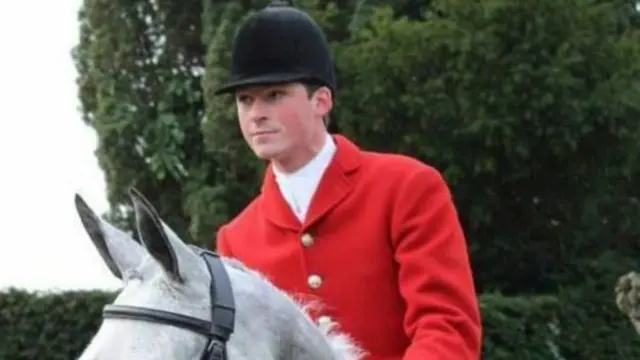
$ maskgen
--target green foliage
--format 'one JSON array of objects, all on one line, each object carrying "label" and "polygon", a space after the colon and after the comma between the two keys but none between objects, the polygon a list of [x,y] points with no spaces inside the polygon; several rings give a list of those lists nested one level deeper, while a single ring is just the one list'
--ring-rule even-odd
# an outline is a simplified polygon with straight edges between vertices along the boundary
[{"label": "green foliage", "polygon": [[549,296],[515,297],[506,297],[499,294],[486,294],[482,296],[481,311],[483,318],[483,359],[492,360],[510,360],[515,358],[524,360],[561,359],[557,336],[559,331],[557,317],[560,310],[558,301],[555,297]]},{"label": "green foliage", "polygon": [[211,181],[210,162],[204,156],[200,123],[203,113],[203,98],[201,80],[204,48],[200,38],[202,33],[200,19],[202,5],[200,0],[176,1],[100,1],[86,0],[80,15],[81,39],[73,54],[79,73],[78,83],[85,122],[97,131],[99,142],[97,153],[99,163],[106,176],[108,197],[112,206],[110,218],[131,230],[131,209],[127,193],[131,186],[138,188],[156,205],[160,213],[185,239],[189,238],[190,213],[183,205],[185,187],[197,188],[193,181]]},{"label": "green foliage", "polygon": [[112,293],[94,292],[70,292],[55,294],[38,294],[12,289],[8,291],[0,293],[0,359],[10,360],[67,360],[77,358],[100,325],[102,306],[112,301],[114,297]]},{"label": "green foliage", "polygon": [[350,40],[335,46],[340,77],[339,104],[335,112],[341,130],[366,148],[405,153],[419,158],[443,171],[451,187],[471,245],[473,263],[480,290],[499,289],[509,294],[527,291],[553,291],[557,286],[557,275],[576,270],[571,264],[577,258],[594,256],[610,246],[613,235],[632,236],[639,233],[638,222],[629,221],[638,215],[637,192],[629,174],[639,173],[637,160],[640,108],[639,98],[640,42],[637,31],[620,34],[613,14],[618,6],[612,2],[597,4],[585,0],[520,2],[495,0],[472,2],[452,0],[432,3],[440,16],[424,22],[395,18],[390,9],[378,8],[367,23]]},{"label": "green foliage", "polygon": [[558,339],[563,345],[563,354],[568,359],[640,359],[640,347],[638,347],[638,335],[633,328],[629,319],[616,308],[613,290],[619,276],[637,266],[637,257],[631,256],[621,256],[615,251],[606,251],[596,258],[581,264],[582,274],[582,281],[576,282],[573,287],[560,292],[559,299],[565,305],[558,317],[560,326],[563,330]]}]

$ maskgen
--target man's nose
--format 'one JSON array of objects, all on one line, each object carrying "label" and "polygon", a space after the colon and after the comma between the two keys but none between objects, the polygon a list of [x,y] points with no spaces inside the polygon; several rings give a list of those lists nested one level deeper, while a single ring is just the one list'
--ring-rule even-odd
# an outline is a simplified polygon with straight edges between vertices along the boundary
[{"label": "man's nose", "polygon": [[256,122],[264,121],[267,117],[267,113],[265,103],[259,100],[257,100],[252,103],[248,113],[249,117],[250,120]]}]

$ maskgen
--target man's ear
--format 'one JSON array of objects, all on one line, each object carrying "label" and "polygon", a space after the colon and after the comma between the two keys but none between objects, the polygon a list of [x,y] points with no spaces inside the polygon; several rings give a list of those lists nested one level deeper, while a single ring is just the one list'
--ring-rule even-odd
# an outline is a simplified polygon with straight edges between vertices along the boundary
[{"label": "man's ear", "polygon": [[317,89],[312,95],[313,110],[315,115],[324,119],[328,116],[333,107],[333,103],[332,94],[329,88],[325,86],[322,86]]}]

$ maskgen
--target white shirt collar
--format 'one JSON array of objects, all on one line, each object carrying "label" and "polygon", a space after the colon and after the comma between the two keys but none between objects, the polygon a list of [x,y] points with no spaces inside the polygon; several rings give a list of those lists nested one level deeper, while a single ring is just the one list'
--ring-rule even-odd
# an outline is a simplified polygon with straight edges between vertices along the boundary
[{"label": "white shirt collar", "polygon": [[331,135],[327,133],[325,141],[322,148],[311,161],[295,172],[290,174],[284,173],[272,166],[276,181],[283,196],[298,219],[303,222],[308,210],[312,198],[323,175],[330,163],[336,151],[336,146]]}]

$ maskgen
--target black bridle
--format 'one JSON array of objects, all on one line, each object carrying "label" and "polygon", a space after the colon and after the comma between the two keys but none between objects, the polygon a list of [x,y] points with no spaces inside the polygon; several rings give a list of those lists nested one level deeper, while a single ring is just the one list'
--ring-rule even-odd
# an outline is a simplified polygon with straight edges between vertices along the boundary
[{"label": "black bridle", "polygon": [[229,277],[219,256],[211,251],[201,249],[197,249],[199,256],[204,259],[211,277],[210,289],[211,299],[211,321],[204,320],[180,314],[159,310],[141,307],[109,304],[104,307],[103,318],[108,319],[123,319],[145,321],[179,327],[207,336],[208,344],[202,355],[201,360],[227,360],[226,344],[234,330],[235,318],[235,303]]}]

